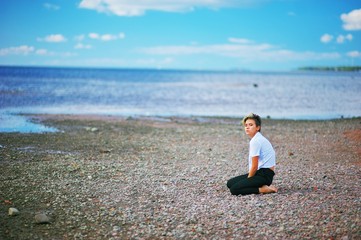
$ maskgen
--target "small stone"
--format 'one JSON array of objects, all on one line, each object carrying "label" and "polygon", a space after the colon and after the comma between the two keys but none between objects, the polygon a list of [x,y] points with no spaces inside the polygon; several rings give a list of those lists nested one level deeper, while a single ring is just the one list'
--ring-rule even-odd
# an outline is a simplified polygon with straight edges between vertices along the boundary
[{"label": "small stone", "polygon": [[121,231],[121,227],[117,226],[113,226],[113,231],[116,232],[117,232]]},{"label": "small stone", "polygon": [[100,153],[109,153],[112,152],[108,149],[100,149]]},{"label": "small stone", "polygon": [[35,222],[38,224],[46,224],[50,223],[50,221],[49,217],[45,214],[41,213],[42,214],[36,214],[35,217]]},{"label": "small stone", "polygon": [[9,216],[15,216],[19,215],[19,210],[15,208],[9,208],[8,213]]},{"label": "small stone", "polygon": [[90,127],[85,127],[86,132],[87,131],[94,132],[98,131],[98,128],[92,127],[94,128]]}]

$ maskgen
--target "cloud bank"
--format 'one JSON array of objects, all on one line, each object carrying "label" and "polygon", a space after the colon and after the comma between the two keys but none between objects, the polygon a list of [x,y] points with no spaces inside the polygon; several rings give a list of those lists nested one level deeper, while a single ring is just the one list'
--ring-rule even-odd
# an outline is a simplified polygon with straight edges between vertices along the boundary
[{"label": "cloud bank", "polygon": [[0,56],[19,55],[25,56],[30,55],[49,56],[72,57],[77,56],[77,54],[72,52],[52,52],[45,49],[36,49],[35,47],[26,45],[21,45],[21,46],[2,48],[0,50]]},{"label": "cloud bank", "polygon": [[34,52],[35,48],[33,46],[21,45],[22,46],[14,47],[4,48],[0,49],[0,56],[13,55],[27,55],[33,52]]},{"label": "cloud bank", "polygon": [[53,43],[67,42],[66,41],[68,40],[61,34],[51,34],[53,35],[49,35],[43,38],[37,38],[37,41],[43,42],[42,41]]},{"label": "cloud bank", "polygon": [[125,38],[125,34],[124,33],[120,33],[116,35],[114,34],[103,34],[103,35],[96,33],[89,33],[88,36],[90,39],[94,39],[104,41],[110,41],[114,40],[123,39]]},{"label": "cloud bank", "polygon": [[322,53],[310,52],[312,51],[298,52],[281,48],[272,44],[264,43],[255,43],[254,41],[246,39],[228,38],[229,43],[205,45],[179,45],[159,46],[139,49],[137,50],[143,53],[153,55],[163,55],[172,56],[181,55],[204,54],[229,57],[241,59],[248,62],[255,61],[263,61],[268,62],[275,61],[279,62],[290,61],[323,60],[328,59],[337,59],[342,56],[338,53],[334,52]]}]

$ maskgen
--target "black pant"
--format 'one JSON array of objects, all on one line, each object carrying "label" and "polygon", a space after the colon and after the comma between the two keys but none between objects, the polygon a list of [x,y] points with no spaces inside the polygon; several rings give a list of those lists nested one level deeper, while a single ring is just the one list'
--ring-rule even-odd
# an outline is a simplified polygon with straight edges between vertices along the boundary
[{"label": "black pant", "polygon": [[263,186],[264,185],[271,185],[275,174],[271,169],[267,168],[262,168],[258,170],[257,170],[256,174],[252,177],[248,179],[248,174],[241,175],[230,179],[227,183],[227,187],[231,190],[232,195],[236,195],[259,194],[259,188]]}]

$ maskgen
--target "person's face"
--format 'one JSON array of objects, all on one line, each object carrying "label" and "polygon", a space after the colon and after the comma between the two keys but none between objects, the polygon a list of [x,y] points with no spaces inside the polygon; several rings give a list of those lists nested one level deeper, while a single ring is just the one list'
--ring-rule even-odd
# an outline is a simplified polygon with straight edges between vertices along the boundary
[{"label": "person's face", "polygon": [[260,126],[256,126],[255,120],[251,119],[247,119],[244,125],[245,129],[245,132],[248,136],[252,138],[259,130],[260,128]]}]

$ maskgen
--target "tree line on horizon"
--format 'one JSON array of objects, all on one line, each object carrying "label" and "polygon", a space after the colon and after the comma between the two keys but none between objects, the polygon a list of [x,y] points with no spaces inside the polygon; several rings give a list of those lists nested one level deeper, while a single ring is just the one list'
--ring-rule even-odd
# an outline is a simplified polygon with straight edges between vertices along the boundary
[{"label": "tree line on horizon", "polygon": [[302,67],[298,68],[298,70],[305,71],[361,71],[361,66],[344,66],[326,67],[312,66],[308,66],[306,67]]}]

